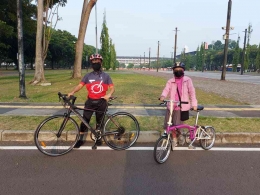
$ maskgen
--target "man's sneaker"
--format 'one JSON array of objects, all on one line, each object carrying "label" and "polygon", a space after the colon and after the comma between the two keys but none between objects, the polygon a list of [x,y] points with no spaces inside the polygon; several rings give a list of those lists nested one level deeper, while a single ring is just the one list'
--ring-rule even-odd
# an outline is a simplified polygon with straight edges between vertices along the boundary
[{"label": "man's sneaker", "polygon": [[74,147],[75,148],[80,148],[80,145],[81,147],[84,143],[84,141],[83,140],[78,140]]}]

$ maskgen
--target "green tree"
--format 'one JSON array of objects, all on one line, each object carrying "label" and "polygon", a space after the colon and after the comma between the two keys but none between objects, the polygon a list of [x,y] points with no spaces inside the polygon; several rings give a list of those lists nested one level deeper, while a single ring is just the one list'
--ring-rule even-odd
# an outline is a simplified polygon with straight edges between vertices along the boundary
[{"label": "green tree", "polygon": [[10,42],[4,41],[13,37],[14,35],[14,28],[11,26],[0,20],[0,67],[2,62],[7,60],[8,56],[8,51],[12,46],[11,47]]},{"label": "green tree", "polygon": [[229,39],[228,48],[231,49],[235,49],[237,45],[237,42],[233,40]]},{"label": "green tree", "polygon": [[110,69],[111,67],[113,71],[114,70],[116,69],[116,55],[115,46],[112,42],[112,39],[110,39]]},{"label": "green tree", "polygon": [[119,67],[121,68],[125,68],[127,66],[123,63],[119,63]]},{"label": "green tree", "polygon": [[133,63],[129,63],[127,67],[127,69],[130,69],[134,67],[134,64]]},{"label": "green tree", "polygon": [[107,70],[111,69],[110,68],[110,53],[109,36],[108,29],[106,23],[106,13],[104,13],[102,28],[100,39],[101,45],[101,54],[103,57],[103,67]]},{"label": "green tree", "polygon": [[238,36],[238,38],[235,49],[234,50],[232,65],[232,71],[235,72],[237,71],[237,67],[239,63],[240,59],[240,53],[239,42],[240,38]]},{"label": "green tree", "polygon": [[246,50],[245,53],[246,51],[245,55],[244,64],[244,71],[247,70],[248,70],[249,66],[249,61],[250,49],[248,48],[244,49]]},{"label": "green tree", "polygon": [[190,54],[186,54],[185,65],[185,69],[188,70],[191,68],[191,58]]},{"label": "green tree", "polygon": [[205,66],[205,48],[204,43],[202,43],[200,49],[200,53],[201,61],[200,59],[201,67],[202,72],[204,72]]},{"label": "green tree", "polygon": [[[75,45],[77,41],[77,38],[69,32],[68,31],[54,30],[52,36],[49,47],[49,51],[46,59],[50,62],[51,66],[52,69],[61,67],[64,68],[71,68],[73,65],[75,53]],[[82,61],[83,67],[88,68],[88,57],[95,52],[95,47],[84,44]]]},{"label": "green tree", "polygon": [[[17,65],[18,42],[17,37],[17,0],[1,0],[0,3],[0,60],[7,62],[13,62]],[[23,26],[24,48],[24,53],[34,55],[30,47],[31,43],[34,43],[35,46],[35,35],[33,38],[32,36],[35,32],[36,23],[35,20],[36,6],[27,1],[22,1],[23,19]],[[25,57],[25,61],[29,58]]]},{"label": "green tree", "polygon": [[185,51],[183,50],[182,52],[181,50],[180,61],[185,63]]},{"label": "green tree", "polygon": [[224,44],[221,44],[223,43],[219,40],[217,40],[214,44],[213,48],[214,46],[214,50],[223,50],[224,48]]},{"label": "green tree", "polygon": [[69,67],[73,64],[74,60],[75,52],[75,44],[77,40],[77,38],[66,31],[57,30],[53,30],[52,38],[50,41],[49,47],[49,51],[47,57],[47,61],[48,59],[51,63],[51,67],[53,70],[56,64],[57,69],[58,68],[60,63],[62,64],[63,68],[68,67]]},{"label": "green tree", "polygon": [[258,45],[255,44],[253,45],[248,46],[250,47],[249,62],[251,65],[250,69],[251,69],[255,71],[256,69],[255,65],[255,61],[257,56],[258,49]]}]

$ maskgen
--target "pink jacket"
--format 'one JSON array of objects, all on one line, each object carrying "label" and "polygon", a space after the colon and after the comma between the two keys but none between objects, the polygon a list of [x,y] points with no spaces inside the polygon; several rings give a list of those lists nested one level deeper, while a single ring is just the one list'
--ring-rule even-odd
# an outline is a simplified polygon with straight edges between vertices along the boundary
[{"label": "pink jacket", "polygon": [[[197,106],[198,103],[197,102],[196,96],[195,89],[193,85],[192,81],[189,77],[185,76],[183,77],[182,90],[181,97],[181,101],[185,101],[190,103],[188,104],[182,104],[182,111],[186,111],[188,110],[192,107]],[[177,91],[177,85],[175,81],[175,77],[171,78],[173,79],[168,80],[164,89],[161,95],[161,96],[168,97],[169,97],[170,100],[175,100],[176,95]],[[168,103],[168,110],[170,106]]]}]

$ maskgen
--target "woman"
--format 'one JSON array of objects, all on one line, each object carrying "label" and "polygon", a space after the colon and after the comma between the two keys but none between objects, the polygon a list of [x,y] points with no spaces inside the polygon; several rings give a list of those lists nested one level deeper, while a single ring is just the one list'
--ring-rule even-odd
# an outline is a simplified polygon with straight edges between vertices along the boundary
[{"label": "woman", "polygon": [[[195,90],[191,78],[184,76],[185,67],[184,63],[175,63],[173,67],[173,70],[174,76],[172,79],[168,80],[164,89],[160,97],[161,102],[162,101],[167,98],[171,100],[179,101],[188,102],[188,104],[181,104],[181,108],[175,104],[173,106],[172,120],[172,124],[175,125],[183,124],[183,120],[188,120],[189,112],[189,111],[192,106],[194,110],[197,110],[197,102]],[[170,114],[170,104],[169,105],[168,103],[165,117],[164,128],[166,129]],[[173,131],[173,140],[176,147],[177,144],[177,138],[176,133],[177,132]],[[181,120],[181,111],[186,111],[186,114],[187,118]]]}]

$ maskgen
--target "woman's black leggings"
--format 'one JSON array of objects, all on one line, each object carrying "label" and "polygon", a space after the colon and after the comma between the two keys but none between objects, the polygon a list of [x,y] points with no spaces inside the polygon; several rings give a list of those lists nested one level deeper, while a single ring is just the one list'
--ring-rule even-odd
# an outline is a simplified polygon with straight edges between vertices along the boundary
[{"label": "woman's black leggings", "polygon": [[[107,101],[104,99],[91,99],[89,98],[85,103],[85,109],[91,109],[97,111],[103,111],[101,112],[95,112],[96,118],[96,129],[99,128],[100,128],[101,124],[104,114],[104,113],[107,108]],[[89,123],[94,111],[86,110],[84,110],[83,114],[83,118]],[[81,121],[80,128],[80,132],[85,132],[87,131],[87,127]]]}]

